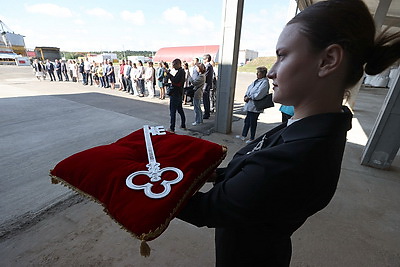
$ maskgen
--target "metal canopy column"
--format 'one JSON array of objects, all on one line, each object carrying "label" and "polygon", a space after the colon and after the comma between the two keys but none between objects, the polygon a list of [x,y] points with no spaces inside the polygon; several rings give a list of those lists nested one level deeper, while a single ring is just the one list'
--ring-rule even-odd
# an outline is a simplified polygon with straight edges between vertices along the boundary
[{"label": "metal canopy column", "polygon": [[[390,167],[400,147],[400,140],[399,136],[400,128],[400,80],[399,82],[400,70],[398,73],[396,80],[389,90],[370,136],[362,157],[361,164],[377,168],[386,169]],[[391,3],[391,0],[380,0],[379,5],[375,13],[374,18],[378,33],[380,31]]]},{"label": "metal canopy column", "polygon": [[390,88],[376,122],[370,136],[362,157],[362,164],[377,168],[386,169],[390,167],[400,147],[400,80],[398,75],[395,82],[391,88]]},{"label": "metal canopy column", "polygon": [[232,124],[233,106],[237,72],[238,58],[240,39],[244,0],[223,0],[223,13],[222,17],[223,21],[223,29],[222,40],[219,55],[218,78],[217,86],[216,109],[215,128],[217,132],[224,133],[226,134],[231,132]]},{"label": "metal canopy column", "polygon": [[376,11],[374,17],[376,28],[379,32],[383,24],[387,14],[392,1],[393,0],[380,0]]}]

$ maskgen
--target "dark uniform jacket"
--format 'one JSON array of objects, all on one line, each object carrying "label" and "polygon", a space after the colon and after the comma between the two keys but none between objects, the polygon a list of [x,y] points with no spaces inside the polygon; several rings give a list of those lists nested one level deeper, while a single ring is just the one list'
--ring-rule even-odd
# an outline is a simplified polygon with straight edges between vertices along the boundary
[{"label": "dark uniform jacket", "polygon": [[206,69],[205,74],[205,81],[203,90],[205,91],[209,91],[211,89],[213,80],[214,73],[213,66],[208,62],[209,63],[205,64]]},{"label": "dark uniform jacket", "polygon": [[[270,131],[239,151],[225,169],[217,169],[219,180],[211,190],[206,193],[197,192],[177,217],[199,227],[204,226],[216,228],[216,266],[289,266],[291,254],[291,244],[290,237],[311,215],[324,208],[332,198],[337,186],[346,139],[346,133],[351,127],[352,114],[348,108],[344,107],[344,113],[334,113],[320,114],[304,118],[288,126],[284,123]],[[262,146],[260,142],[265,135]]]},{"label": "dark uniform jacket", "polygon": [[183,92],[183,87],[185,80],[185,71],[182,69],[184,68],[179,68],[175,74],[175,75],[168,73],[167,76],[171,81],[172,88],[172,92],[170,92],[170,96],[182,96]]}]

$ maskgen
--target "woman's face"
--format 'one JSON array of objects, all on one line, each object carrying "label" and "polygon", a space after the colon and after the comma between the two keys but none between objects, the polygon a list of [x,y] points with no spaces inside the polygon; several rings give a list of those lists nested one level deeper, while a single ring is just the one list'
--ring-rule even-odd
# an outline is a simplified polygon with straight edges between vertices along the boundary
[{"label": "woman's face", "polygon": [[276,48],[277,61],[269,71],[267,77],[272,80],[273,88],[274,92],[273,97],[274,102],[277,102],[286,105],[291,105],[295,106],[307,103],[307,100],[309,96],[315,88],[316,80],[318,77],[318,72],[319,60],[318,53],[312,52],[311,45],[309,41],[304,34],[300,33],[299,24],[290,24],[285,27],[278,40]]}]

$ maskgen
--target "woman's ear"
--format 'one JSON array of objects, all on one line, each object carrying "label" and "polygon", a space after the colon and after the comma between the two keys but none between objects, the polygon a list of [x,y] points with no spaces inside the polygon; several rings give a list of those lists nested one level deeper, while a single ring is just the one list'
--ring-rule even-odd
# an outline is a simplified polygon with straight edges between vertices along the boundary
[{"label": "woman's ear", "polygon": [[319,77],[324,77],[331,74],[333,72],[338,69],[338,68],[341,64],[343,62],[344,52],[343,48],[340,45],[336,44],[332,44],[325,48],[321,53],[321,62],[319,68],[319,74],[318,72]]}]

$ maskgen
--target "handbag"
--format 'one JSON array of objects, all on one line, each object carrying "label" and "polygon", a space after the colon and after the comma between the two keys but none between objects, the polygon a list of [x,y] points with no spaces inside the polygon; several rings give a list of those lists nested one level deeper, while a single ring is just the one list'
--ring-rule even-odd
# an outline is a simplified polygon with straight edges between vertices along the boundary
[{"label": "handbag", "polygon": [[253,100],[255,106],[258,111],[272,107],[274,107],[274,102],[272,100],[272,93],[270,93],[266,95],[266,96],[259,100]]},{"label": "handbag", "polygon": [[194,86],[192,85],[184,88],[183,89],[186,95],[190,97],[194,97],[195,89],[194,91]]}]

